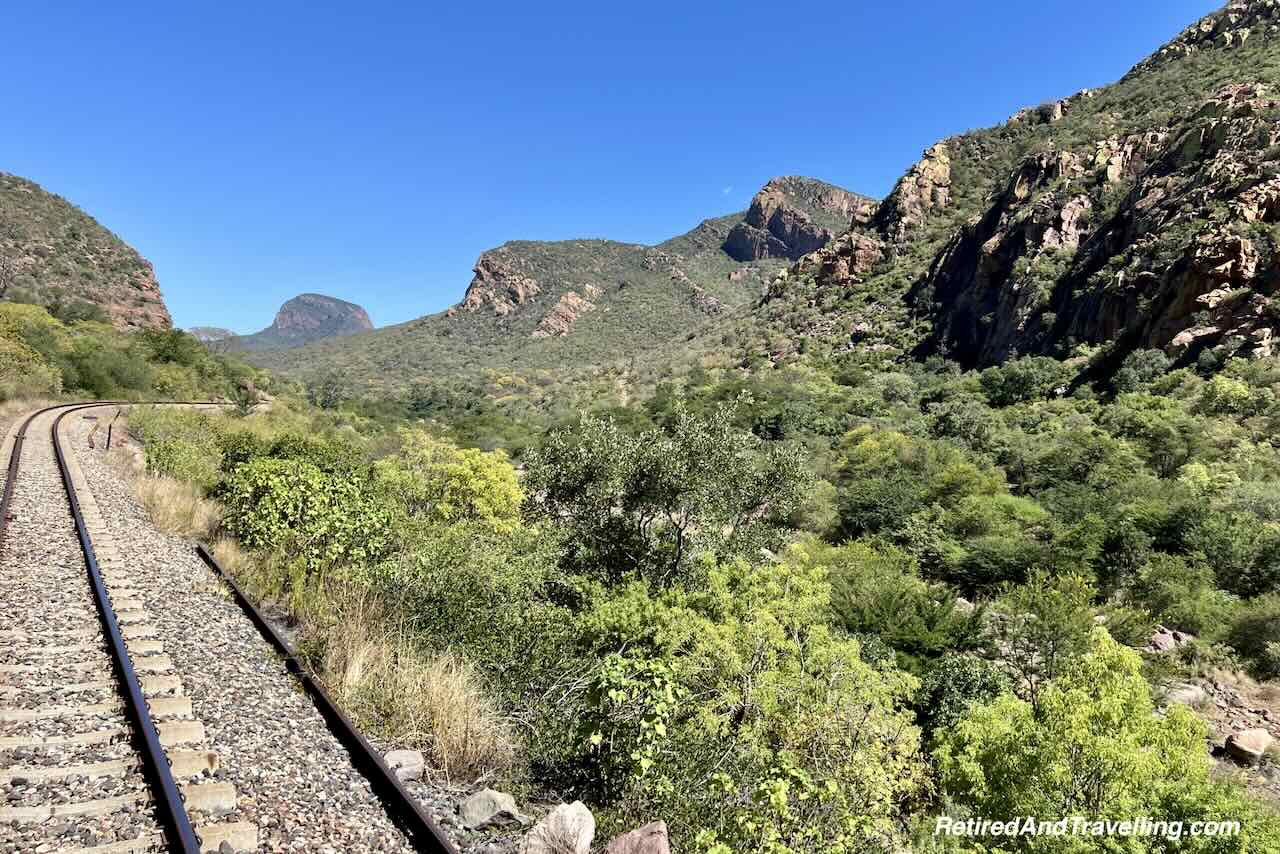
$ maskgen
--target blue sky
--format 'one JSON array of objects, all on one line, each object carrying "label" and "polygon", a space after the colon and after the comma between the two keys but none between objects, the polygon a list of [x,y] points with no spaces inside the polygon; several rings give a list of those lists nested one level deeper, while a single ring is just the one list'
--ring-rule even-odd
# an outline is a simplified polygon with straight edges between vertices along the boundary
[{"label": "blue sky", "polygon": [[769,176],[802,173],[880,197],[923,149],[945,135],[1000,122],[1018,108],[1115,80],[1139,59],[1220,3],[1197,0],[918,2],[696,2],[600,3],[242,2],[66,2],[8,4],[0,63],[0,169],[31,178],[80,205],[153,261],[176,324],[261,329],[289,296],[312,290],[360,302],[380,326],[439,310],[461,297],[477,254],[506,240],[599,237],[650,243],[680,233],[706,217],[741,209]]}]

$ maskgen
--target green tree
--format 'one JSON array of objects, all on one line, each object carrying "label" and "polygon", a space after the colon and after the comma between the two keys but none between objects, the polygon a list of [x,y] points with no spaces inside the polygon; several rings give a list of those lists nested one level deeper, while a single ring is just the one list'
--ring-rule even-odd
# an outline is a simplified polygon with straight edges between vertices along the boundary
[{"label": "green tree", "polygon": [[399,434],[400,447],[397,455],[379,460],[374,466],[375,476],[382,489],[411,517],[448,524],[462,520],[479,522],[501,529],[508,529],[518,523],[524,496],[513,468],[502,451],[483,452],[475,449],[460,449],[432,437],[423,431],[402,429]]},{"label": "green tree", "polygon": [[678,402],[669,424],[636,434],[623,430],[614,420],[585,416],[576,429],[556,431],[528,459],[528,490],[536,514],[561,524],[568,533],[568,561],[582,570],[615,582],[634,570],[659,581],[673,579],[702,551],[718,555],[751,554],[781,543],[783,521],[798,508],[811,478],[796,447],[766,443],[750,433],[733,428],[735,406],[722,404],[708,417],[696,417]]},{"label": "green tree", "polygon": [[1061,852],[1111,851],[1140,852],[1258,852],[1278,850],[1280,830],[1275,816],[1247,799],[1239,790],[1210,780],[1205,727],[1190,710],[1178,704],[1156,717],[1138,654],[1117,644],[1100,627],[1093,632],[1089,652],[1046,686],[1036,707],[1009,694],[969,710],[952,729],[943,733],[934,752],[943,790],[957,803],[986,818],[1083,816],[1119,820],[1145,815],[1155,820],[1242,820],[1244,833],[1239,837],[1185,838],[1175,841],[1158,838],[1095,839],[1074,837],[988,838],[982,841],[991,848]]},{"label": "green tree", "polygon": [[1045,684],[1065,671],[1088,647],[1093,621],[1092,603],[1094,592],[1090,583],[1078,575],[1051,576],[1038,571],[1024,584],[1009,588],[997,601],[996,608],[1000,615],[996,622],[997,638],[1002,657],[1015,676],[1017,690],[1036,708]]}]

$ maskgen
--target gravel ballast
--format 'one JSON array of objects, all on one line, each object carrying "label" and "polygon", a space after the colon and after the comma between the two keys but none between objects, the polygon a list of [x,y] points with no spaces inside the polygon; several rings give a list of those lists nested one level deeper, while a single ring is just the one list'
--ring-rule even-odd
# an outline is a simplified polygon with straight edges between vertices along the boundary
[{"label": "gravel ballast", "polygon": [[[412,850],[311,702],[298,687],[272,649],[184,538],[160,532],[151,524],[126,479],[106,461],[103,448],[87,448],[88,423],[82,421],[73,426],[74,447],[88,483],[126,560],[130,563],[138,595],[159,631],[158,637],[182,678],[195,718],[205,724],[209,749],[217,751],[221,764],[216,778],[235,785],[238,803],[232,819],[257,823],[261,851],[390,852]],[[452,813],[456,793],[415,784],[414,793],[438,821]],[[474,839],[457,839],[464,851],[483,851],[488,847]]]}]

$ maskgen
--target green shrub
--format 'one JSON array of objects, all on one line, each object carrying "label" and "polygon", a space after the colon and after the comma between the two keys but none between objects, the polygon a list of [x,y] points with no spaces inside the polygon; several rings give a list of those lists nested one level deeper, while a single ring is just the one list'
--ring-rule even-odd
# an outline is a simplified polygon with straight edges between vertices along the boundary
[{"label": "green shrub", "polygon": [[1226,641],[1245,657],[1254,673],[1261,679],[1280,679],[1280,593],[1272,593],[1242,604],[1226,632]]},{"label": "green shrub", "polygon": [[1012,689],[1012,683],[1007,671],[998,664],[971,654],[949,653],[933,663],[924,677],[915,705],[924,729],[928,734],[952,728],[972,706],[988,703]]},{"label": "green shrub", "polygon": [[877,637],[898,652],[900,665],[919,673],[927,661],[949,651],[971,649],[978,645],[983,623],[980,611],[967,613],[959,608],[956,594],[939,585],[929,585],[916,576],[914,560],[897,548],[876,549],[864,543],[853,543],[839,548],[814,550],[815,560],[827,567],[833,588],[832,601],[837,623],[853,634]]},{"label": "green shrub", "polygon": [[584,618],[584,642],[595,665],[579,709],[567,710],[562,702],[548,714],[579,721],[579,768],[608,769],[592,794],[619,828],[646,816],[663,815],[678,839],[695,840],[697,850],[855,852],[894,844],[906,803],[923,792],[924,770],[917,757],[918,735],[904,706],[917,681],[890,666],[877,670],[863,660],[858,642],[828,628],[830,593],[825,568],[802,549],[793,549],[782,563],[754,567],[742,561],[707,566],[705,583],[694,589],[671,587],[661,591],[637,581],[602,599]]},{"label": "green shrub", "polygon": [[1214,587],[1214,571],[1206,564],[1193,558],[1156,552],[1141,569],[1130,591],[1130,598],[1149,610],[1160,622],[1173,628],[1210,638],[1220,636],[1229,622],[1236,605],[1235,597]]},{"label": "green shrub", "polygon": [[318,571],[342,563],[354,563],[353,569],[360,572],[362,564],[382,558],[389,548],[390,520],[384,508],[368,496],[353,476],[329,474],[309,462],[295,459],[257,459],[238,467],[227,480],[223,495],[228,529],[249,547],[280,550],[287,556],[301,558],[309,572]]},{"label": "green shrub", "polygon": [[154,440],[145,446],[147,472],[189,482],[207,490],[213,487],[218,481],[220,473],[220,461],[217,448],[212,442],[197,442],[187,438],[176,436]]},{"label": "green shrub", "polygon": [[[1127,819],[1138,816],[1171,821],[1240,819],[1245,832],[1238,838],[1182,838],[1176,850],[1199,852],[1275,851],[1280,844],[1280,824],[1274,814],[1249,801],[1238,788],[1210,781],[1205,728],[1189,709],[1175,704],[1161,717],[1155,715],[1139,656],[1110,639],[1102,628],[1094,630],[1090,652],[1047,685],[1036,707],[1006,693],[989,704],[972,707],[953,728],[943,733],[935,753],[943,792],[976,815],[997,820],[1023,816],[1088,816],[1094,819]],[[1087,850],[1067,847],[1056,837],[987,837],[982,842],[996,850],[1045,851]],[[1126,840],[1126,852],[1161,852],[1170,850],[1165,839],[1135,837]]]}]

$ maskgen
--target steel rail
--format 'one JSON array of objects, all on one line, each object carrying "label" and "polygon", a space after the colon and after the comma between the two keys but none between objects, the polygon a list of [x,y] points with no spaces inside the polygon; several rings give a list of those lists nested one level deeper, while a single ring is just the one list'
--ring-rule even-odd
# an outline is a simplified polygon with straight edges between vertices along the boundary
[{"label": "steel rail", "polygon": [[416,850],[425,854],[458,854],[458,849],[404,786],[380,755],[334,702],[319,681],[312,676],[289,642],[277,632],[205,546],[196,544],[197,555],[228,585],[236,602],[258,629],[263,638],[282,656],[286,668],[299,682],[312,699],[333,734],[347,750],[355,765],[368,780],[382,801],[392,819],[408,837]]},{"label": "steel rail", "polygon": [[184,806],[184,798],[177,785],[148,707],[143,690],[128,653],[119,624],[113,611],[92,543],[81,512],[79,501],[58,433],[63,418],[74,412],[103,405],[104,401],[69,406],[53,420],[51,434],[55,455],[74,521],[101,621],[107,634],[113,665],[124,688],[126,712],[141,740],[142,765],[144,774],[152,785],[159,821],[173,851],[183,854],[201,854],[202,846]]}]

